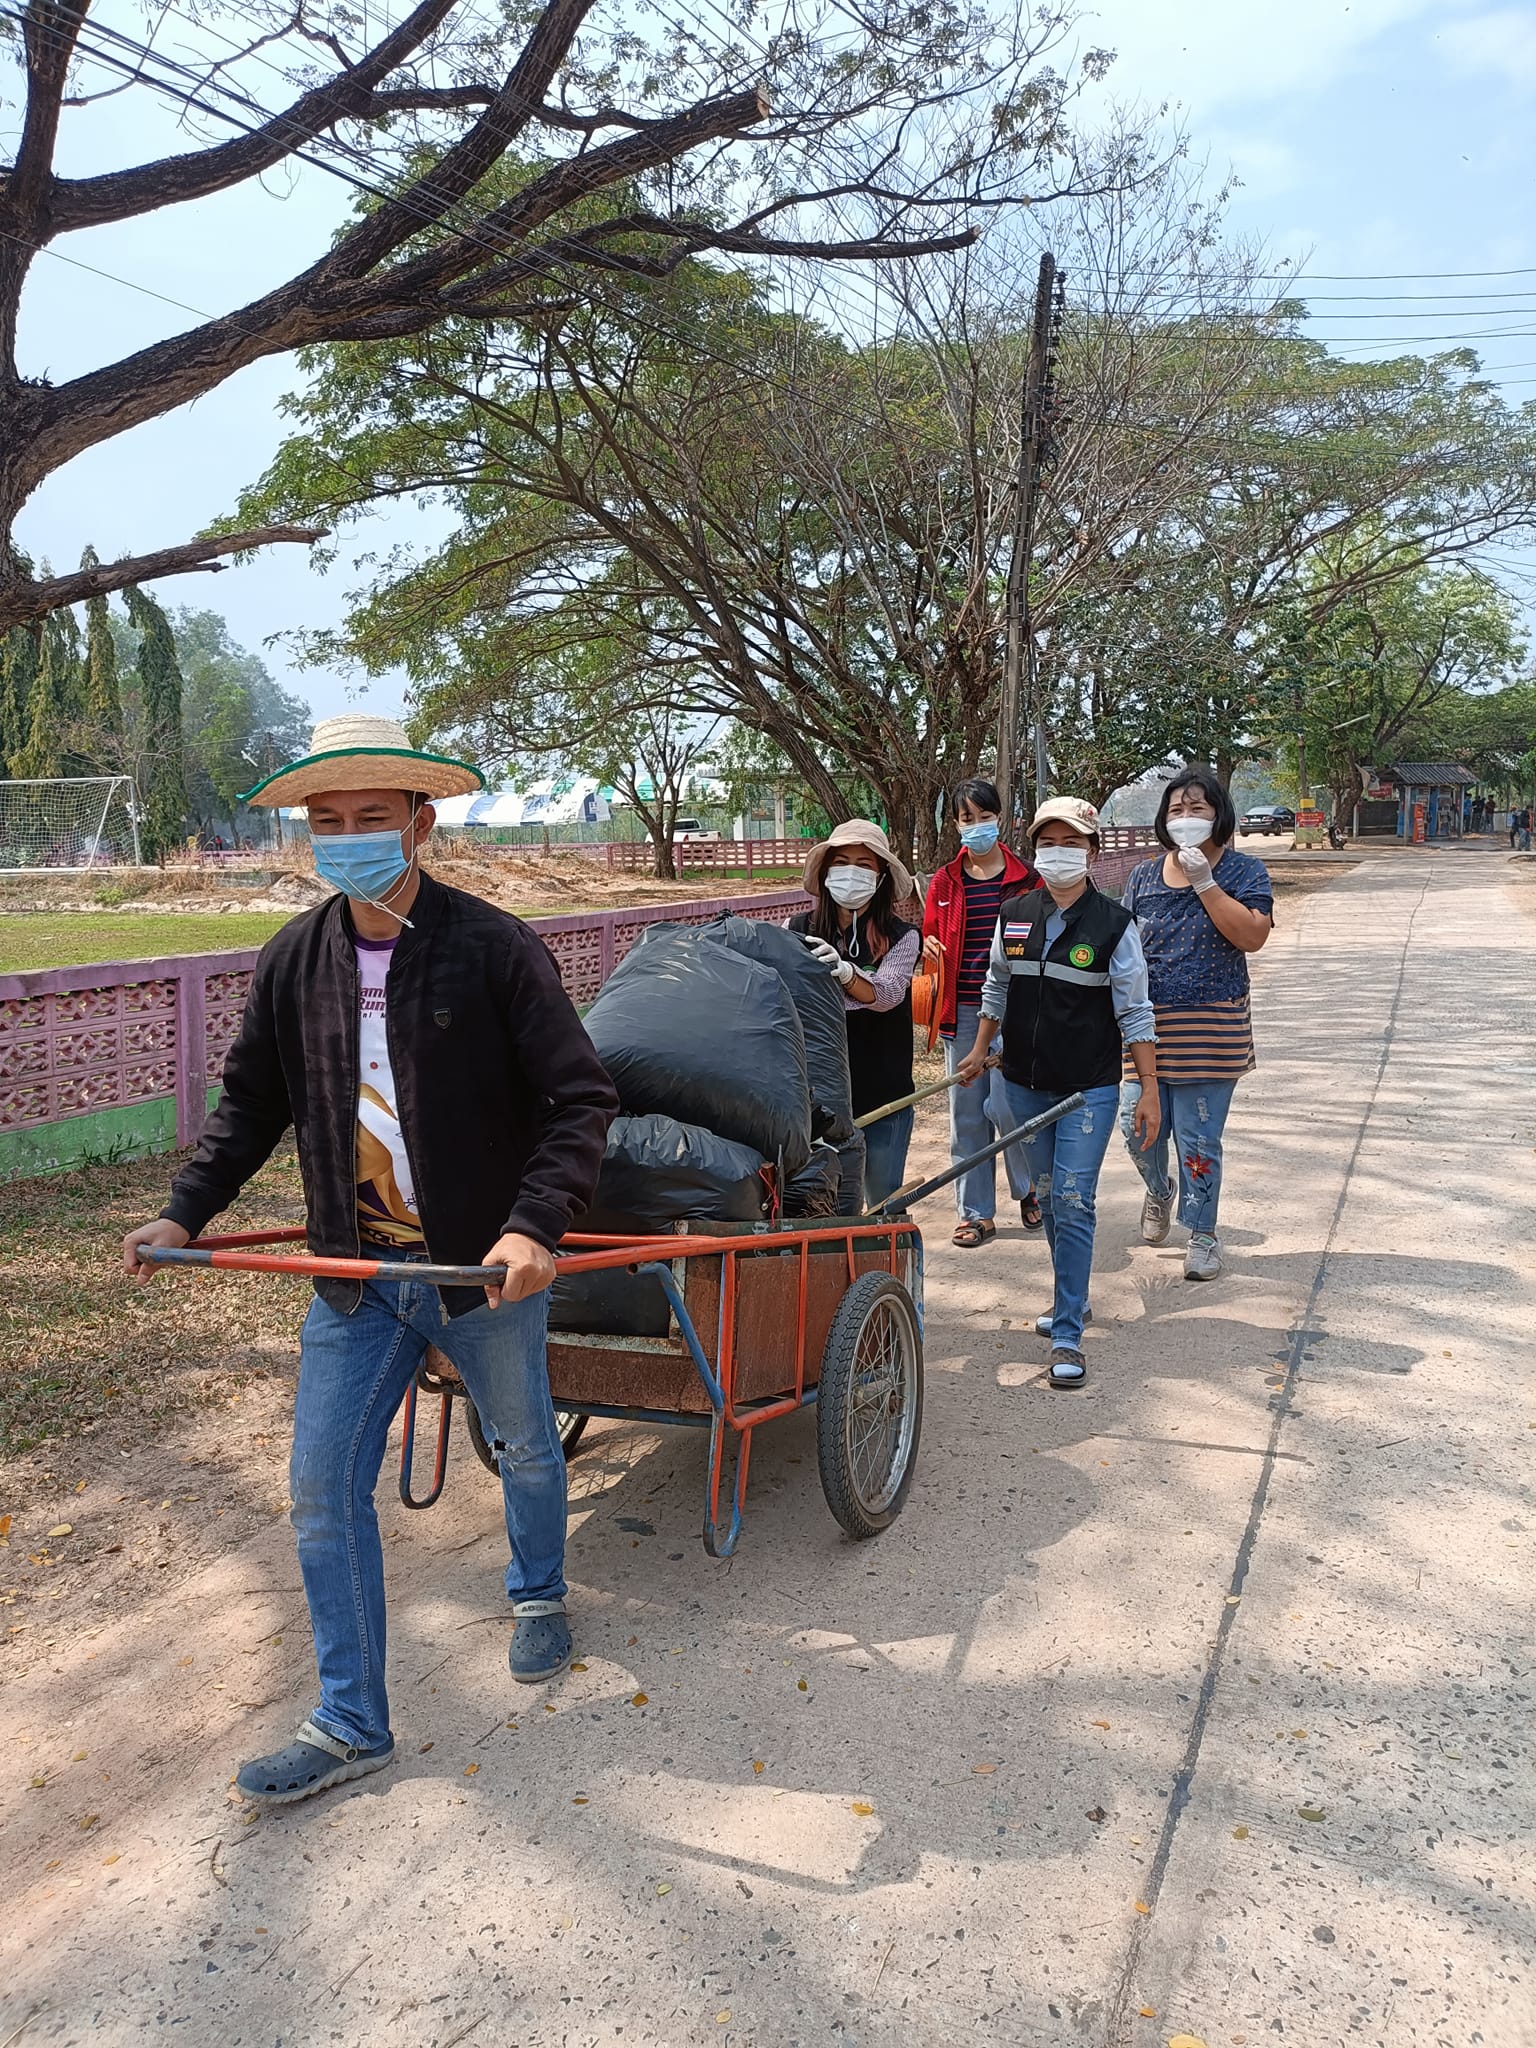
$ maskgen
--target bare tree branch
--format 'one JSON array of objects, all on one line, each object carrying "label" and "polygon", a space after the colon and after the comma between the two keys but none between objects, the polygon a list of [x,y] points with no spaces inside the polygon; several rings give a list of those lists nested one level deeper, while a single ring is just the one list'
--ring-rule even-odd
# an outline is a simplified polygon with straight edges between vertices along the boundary
[{"label": "bare tree branch", "polygon": [[245,531],[203,538],[150,553],[102,563],[62,576],[35,580],[19,578],[0,581],[0,636],[15,626],[30,624],[61,608],[170,575],[201,571],[217,573],[229,565],[221,558],[278,543],[312,544],[326,537],[328,529],[275,525]]}]

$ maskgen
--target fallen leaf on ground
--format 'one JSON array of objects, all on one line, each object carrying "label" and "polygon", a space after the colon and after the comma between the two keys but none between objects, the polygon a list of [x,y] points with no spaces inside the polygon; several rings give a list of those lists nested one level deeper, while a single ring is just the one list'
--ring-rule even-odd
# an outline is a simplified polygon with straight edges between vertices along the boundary
[{"label": "fallen leaf on ground", "polygon": [[464,1776],[470,1776],[477,1774],[480,1767],[478,1763],[472,1763],[464,1768]]},{"label": "fallen leaf on ground", "polygon": [[637,1707],[642,1707],[648,1703],[648,1695],[642,1691],[639,1691],[631,1697],[630,1705]]},{"label": "fallen leaf on ground", "polygon": [[997,1766],[994,1762],[973,1767],[973,1775],[989,1775],[995,1773]]},{"label": "fallen leaf on ground", "polygon": [[765,1768],[765,1763],[761,1760],[754,1760],[752,1764],[752,1768],[754,1775],[763,1775]]},{"label": "fallen leaf on ground", "polygon": [[1249,1828],[1245,1825],[1239,1825],[1232,1830],[1233,1838],[1237,1840],[1245,1840],[1249,1838]]},{"label": "fallen leaf on ground", "polygon": [[49,1529],[47,1535],[49,1540],[65,1537],[73,1533],[72,1523],[60,1523]]},{"label": "fallen leaf on ground", "polygon": [[1303,1820],[1310,1822],[1323,1822],[1326,1817],[1326,1810],[1320,1807],[1308,1806],[1301,1806],[1296,1810]]},{"label": "fallen leaf on ground", "polygon": [[10,1530],[12,1525],[12,1516],[8,1514],[0,1515],[0,1542],[8,1542]]},{"label": "fallen leaf on ground", "polygon": [[88,1752],[81,1750],[73,1754],[72,1761],[77,1762],[87,1760]]},{"label": "fallen leaf on ground", "polygon": [[428,1741],[420,1745],[418,1754],[424,1754],[430,1751],[434,1746],[434,1741]]},{"label": "fallen leaf on ground", "polygon": [[804,1692],[808,1691],[808,1681],[802,1677],[798,1682],[798,1690]]},{"label": "fallen leaf on ground", "polygon": [[1096,1807],[1087,1811],[1086,1816],[1093,1823],[1101,1825],[1108,1817],[1103,1807]]},{"label": "fallen leaf on ground", "polygon": [[590,1803],[588,1797],[581,1795],[573,1797],[572,1803],[578,1805],[585,1805]]},{"label": "fallen leaf on ground", "polygon": [[569,1667],[572,1672],[585,1672],[589,1669],[585,1662],[573,1662]]},{"label": "fallen leaf on ground", "polygon": [[1111,1725],[1109,1721],[1104,1719],[1096,1719],[1090,1724],[1095,1727],[1106,1731],[1110,1729]]},{"label": "fallen leaf on ground", "polygon": [[628,1640],[627,1646],[632,1647],[636,1646],[638,1642],[638,1637],[633,1635]]},{"label": "fallen leaf on ground", "polygon": [[79,1825],[82,1830],[89,1830],[99,1823],[99,1815],[92,1813],[86,1815],[81,1818]]},{"label": "fallen leaf on ground", "polygon": [[77,1495],[83,1493],[86,1489],[88,1484],[87,1480],[82,1479],[75,1486],[74,1491]]},{"label": "fallen leaf on ground", "polygon": [[669,1894],[673,1887],[667,1883],[663,1883],[656,1886],[657,1896],[665,1896]]},{"label": "fallen leaf on ground", "polygon": [[1229,1606],[1233,1606],[1240,1604],[1242,1596],[1236,1595],[1227,1595],[1224,1603]]},{"label": "fallen leaf on ground", "polygon": [[1145,1915],[1149,1915],[1151,1908],[1145,1903],[1139,1900],[1134,1902],[1134,1909],[1138,1914]]},{"label": "fallen leaf on ground", "polygon": [[1199,2037],[1185,2034],[1180,2034],[1169,2038],[1168,2048],[1206,2048],[1206,2042]]},{"label": "fallen leaf on ground", "polygon": [[120,1851],[103,1859],[103,1867],[110,1867],[120,1860]]},{"label": "fallen leaf on ground", "polygon": [[1155,2016],[1155,2009],[1148,2006],[1144,2006],[1138,2009],[1139,2016],[1151,2018]]},{"label": "fallen leaf on ground", "polygon": [[731,2013],[729,2009],[723,2009],[715,2015],[716,2023],[722,2025],[727,2024],[731,2018]]},{"label": "fallen leaf on ground", "polygon": [[853,1801],[851,1805],[851,1812],[860,1817],[871,1817],[875,1810],[872,1804],[862,1801]]}]

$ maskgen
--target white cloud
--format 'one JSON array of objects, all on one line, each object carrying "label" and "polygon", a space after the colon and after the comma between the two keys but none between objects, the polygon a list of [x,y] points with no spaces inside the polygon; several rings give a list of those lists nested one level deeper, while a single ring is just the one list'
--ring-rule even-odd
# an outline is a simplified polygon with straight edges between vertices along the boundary
[{"label": "white cloud", "polygon": [[1104,0],[1078,22],[1083,43],[1116,48],[1120,57],[1111,75],[1112,88],[1122,95],[1169,98],[1197,112],[1267,101],[1294,89],[1324,85],[1348,68],[1364,48],[1389,29],[1429,11],[1432,0],[1264,0]]},{"label": "white cloud", "polygon": [[1468,75],[1490,74],[1525,85],[1536,83],[1536,10],[1506,7],[1448,25],[1436,36],[1440,47],[1456,68]]}]

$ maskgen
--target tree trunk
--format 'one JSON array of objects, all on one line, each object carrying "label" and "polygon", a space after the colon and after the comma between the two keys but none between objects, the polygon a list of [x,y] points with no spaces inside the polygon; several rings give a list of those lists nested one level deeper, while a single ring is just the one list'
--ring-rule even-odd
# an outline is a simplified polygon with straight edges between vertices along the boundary
[{"label": "tree trunk", "polygon": [[654,860],[653,866],[655,879],[674,882],[679,879],[677,871],[673,839],[664,822],[653,820],[648,817],[645,822],[653,844]]}]

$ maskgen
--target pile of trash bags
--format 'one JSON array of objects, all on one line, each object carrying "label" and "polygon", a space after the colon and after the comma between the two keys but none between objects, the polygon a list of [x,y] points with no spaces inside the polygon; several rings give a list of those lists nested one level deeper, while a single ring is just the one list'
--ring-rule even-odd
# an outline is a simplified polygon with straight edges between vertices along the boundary
[{"label": "pile of trash bags", "polygon": [[[575,1230],[634,1237],[669,1231],[678,1221],[712,1219],[749,1225],[778,1217],[817,1217],[860,1206],[864,1141],[853,1125],[844,1006],[840,987],[795,933],[770,923],[725,915],[704,926],[650,925],[603,988],[584,1021],[617,1090],[622,1112],[611,1127],[594,1202]],[[667,1305],[655,1280],[605,1272],[556,1282],[551,1303],[550,1328],[601,1334],[664,1335],[668,1326]]]}]

